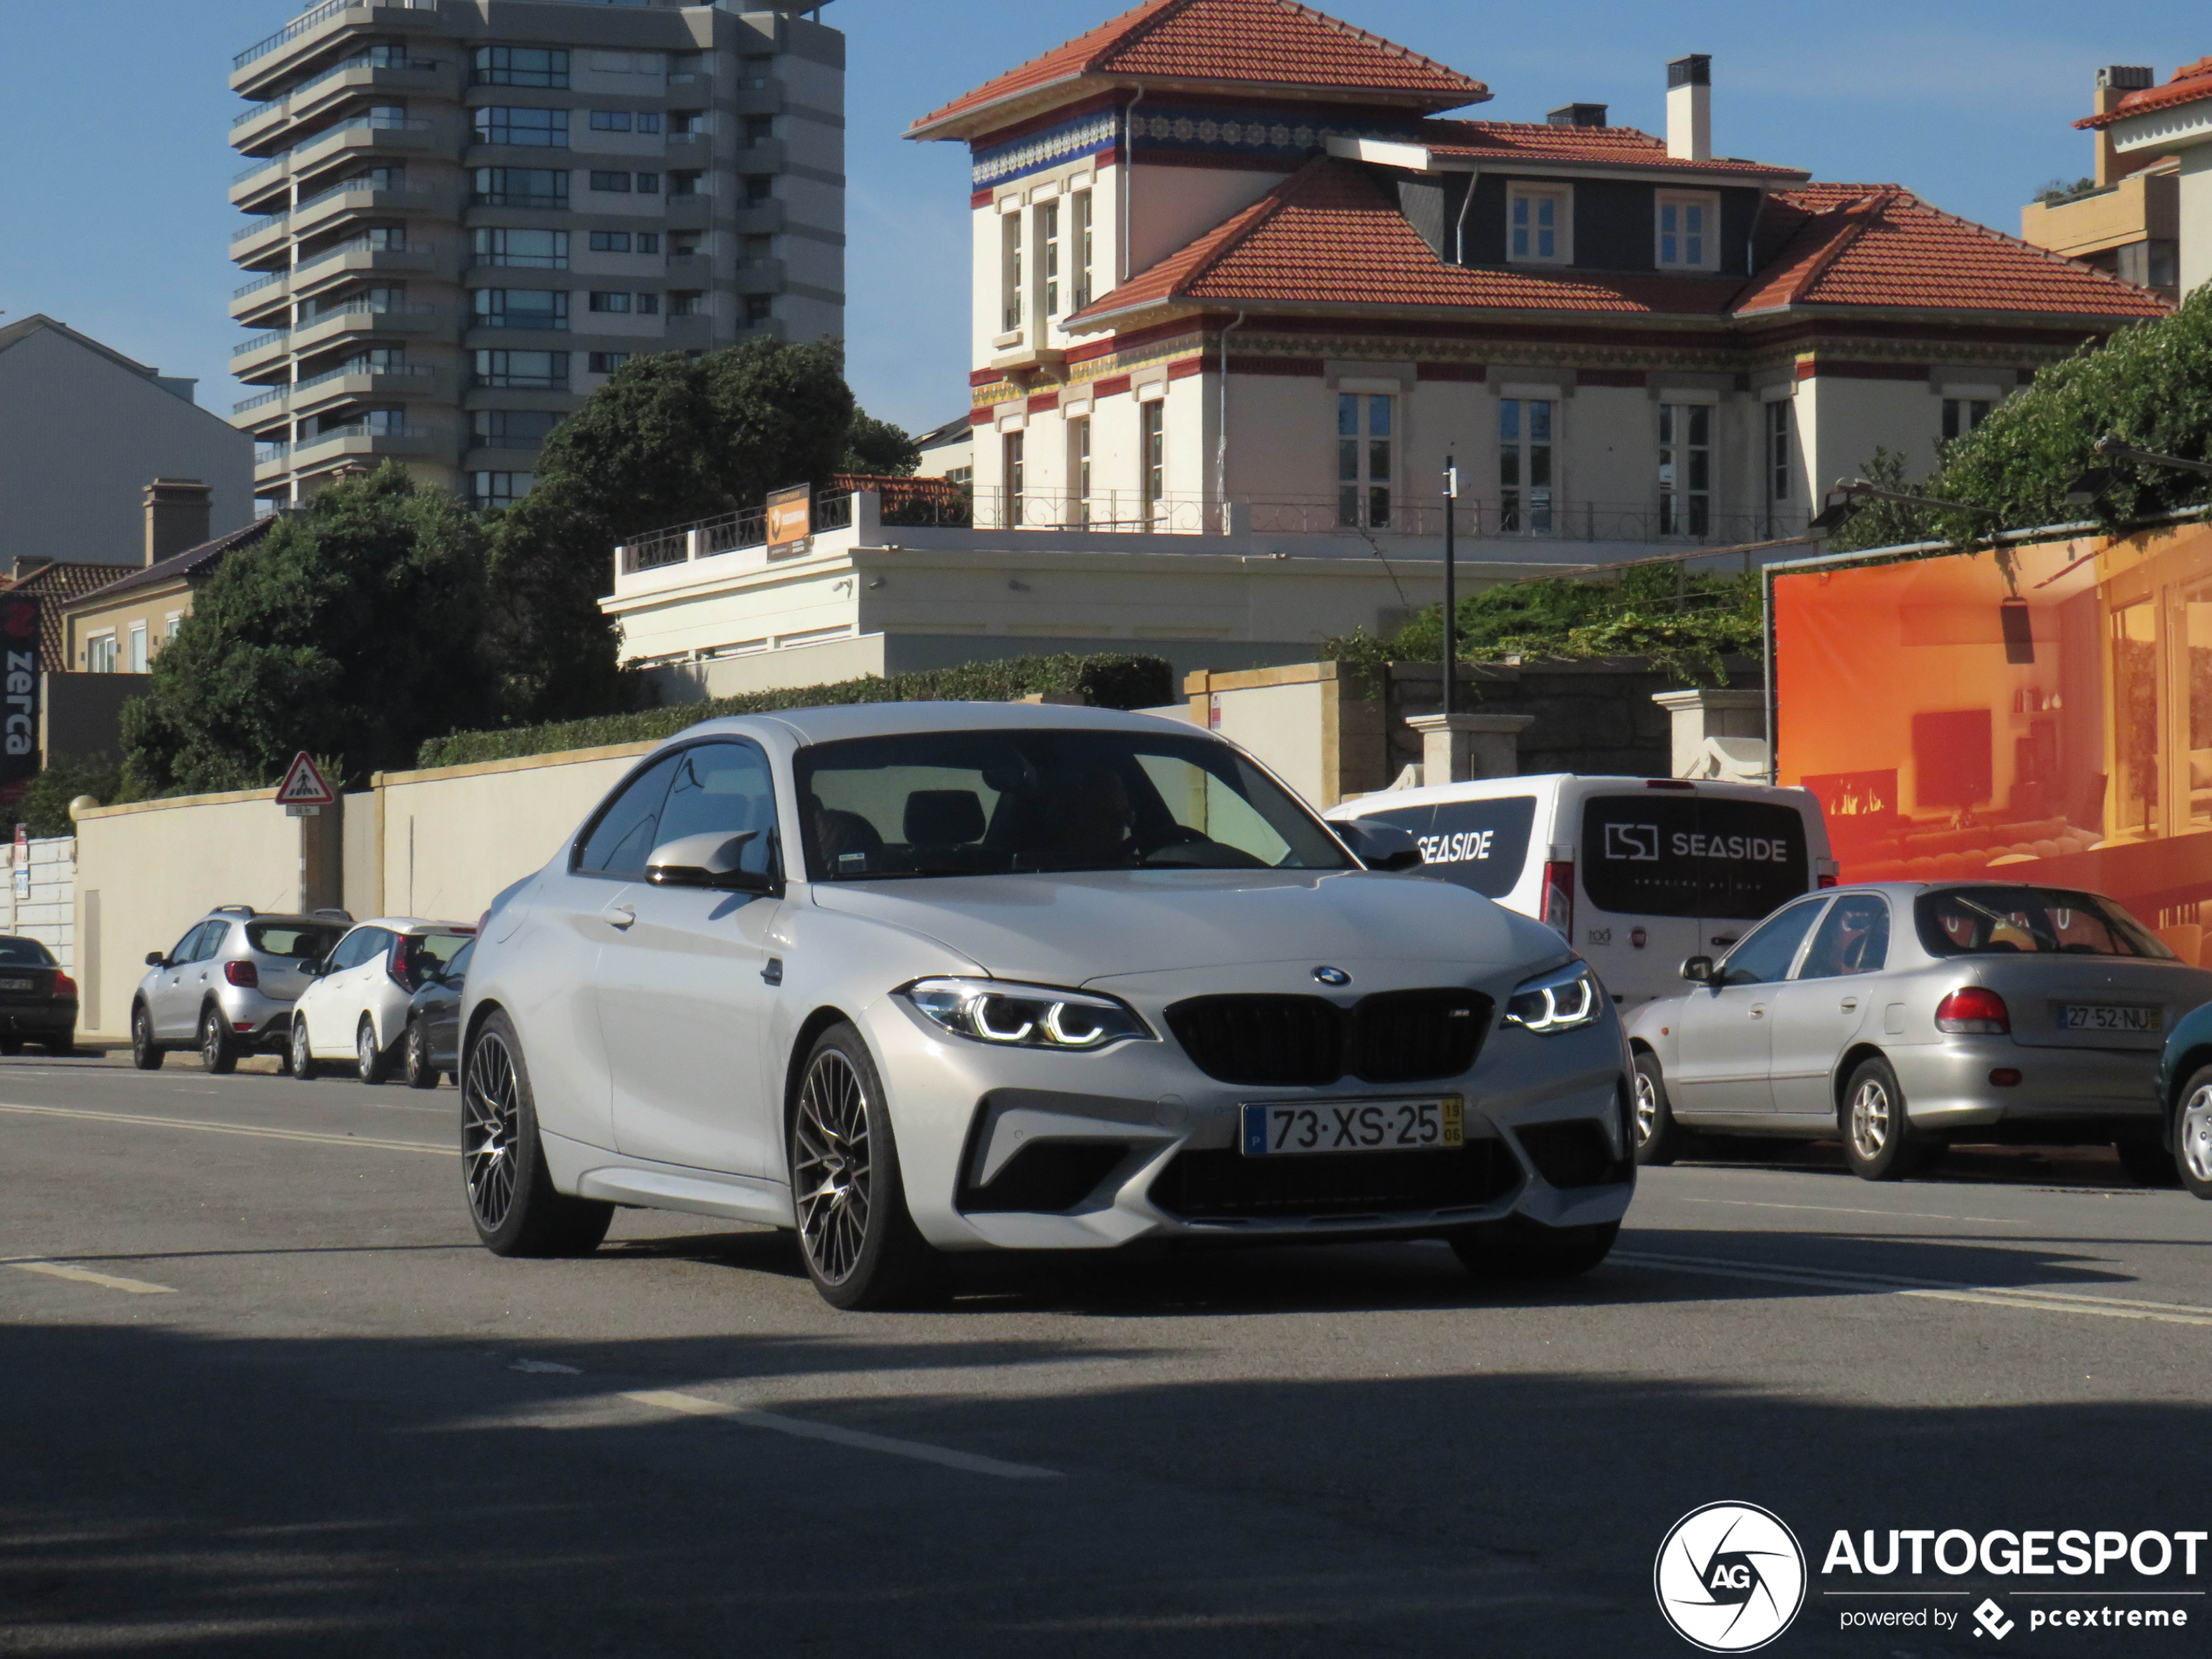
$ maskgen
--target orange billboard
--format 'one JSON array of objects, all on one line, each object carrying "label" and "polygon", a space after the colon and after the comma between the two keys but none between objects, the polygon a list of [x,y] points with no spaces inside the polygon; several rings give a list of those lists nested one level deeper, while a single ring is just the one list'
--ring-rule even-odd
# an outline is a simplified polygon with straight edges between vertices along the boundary
[{"label": "orange billboard", "polygon": [[1777,782],[1804,786],[1820,798],[1844,880],[1939,880],[1979,875],[2090,888],[2117,898],[2193,960],[2201,954],[2200,907],[2212,901],[2212,528],[2195,525],[2114,539],[2099,536],[1979,551],[1775,573],[1772,586]]}]

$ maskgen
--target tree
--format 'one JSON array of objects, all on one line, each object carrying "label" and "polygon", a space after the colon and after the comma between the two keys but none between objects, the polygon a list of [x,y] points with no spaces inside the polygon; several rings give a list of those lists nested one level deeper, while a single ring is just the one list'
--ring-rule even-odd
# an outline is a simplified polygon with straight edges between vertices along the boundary
[{"label": "tree", "polygon": [[347,781],[359,785],[374,770],[408,766],[423,739],[482,719],[493,678],[480,640],[486,604],[482,523],[455,498],[388,464],[373,475],[334,482],[303,511],[282,518],[259,543],[233,553],[195,594],[192,610],[154,662],[148,695],[125,706],[125,788],[138,794],[251,788],[271,785],[300,749],[341,757]]},{"label": "tree", "polygon": [[874,418],[856,407],[846,438],[845,456],[839,468],[843,472],[882,476],[906,476],[916,472],[922,456],[918,442],[899,426]]},{"label": "tree", "polygon": [[819,488],[840,465],[855,412],[838,341],[793,345],[763,337],[692,361],[671,354],[631,359],[552,434],[542,453],[536,487],[494,523],[491,545],[492,653],[501,668],[502,715],[515,720],[583,718],[619,709],[624,699],[617,665],[617,632],[597,603],[610,589],[613,548],[649,530],[760,507],[770,490],[799,482]]},{"label": "tree", "polygon": [[68,810],[71,801],[88,794],[105,805],[116,805],[126,798],[120,764],[111,753],[87,757],[54,756],[32,780],[15,806],[14,820],[27,825],[30,836],[41,838],[72,835],[75,832]]}]

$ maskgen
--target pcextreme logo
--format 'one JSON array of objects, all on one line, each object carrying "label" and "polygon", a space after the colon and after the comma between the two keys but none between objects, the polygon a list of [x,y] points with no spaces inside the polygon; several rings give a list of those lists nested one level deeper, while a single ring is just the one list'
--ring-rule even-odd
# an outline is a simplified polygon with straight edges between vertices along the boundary
[{"label": "pcextreme logo", "polygon": [[1807,1588],[1806,1560],[1795,1535],[1777,1516],[1757,1506],[1740,1502],[1716,1502],[1696,1508],[1676,1521],[1662,1542],[1654,1568],[1655,1595],[1665,1620],[1684,1639],[1709,1653],[1743,1653],[1764,1647],[1786,1631],[1804,1605]]}]

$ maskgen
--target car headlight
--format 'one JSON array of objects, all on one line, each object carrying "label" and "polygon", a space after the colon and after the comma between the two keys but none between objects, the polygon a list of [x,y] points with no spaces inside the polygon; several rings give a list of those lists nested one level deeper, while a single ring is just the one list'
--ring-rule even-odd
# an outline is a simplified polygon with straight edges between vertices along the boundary
[{"label": "car headlight", "polygon": [[1596,1022],[1603,1009],[1603,995],[1588,965],[1579,961],[1522,982],[1507,1001],[1504,1021],[1539,1034],[1549,1034],[1580,1028]]},{"label": "car headlight", "polygon": [[1048,987],[981,979],[934,978],[915,981],[900,992],[914,1007],[942,1029],[971,1040],[1001,1046],[1084,1051],[1100,1049],[1123,1039],[1152,1039],[1154,1035],[1135,1012],[1114,998]]}]

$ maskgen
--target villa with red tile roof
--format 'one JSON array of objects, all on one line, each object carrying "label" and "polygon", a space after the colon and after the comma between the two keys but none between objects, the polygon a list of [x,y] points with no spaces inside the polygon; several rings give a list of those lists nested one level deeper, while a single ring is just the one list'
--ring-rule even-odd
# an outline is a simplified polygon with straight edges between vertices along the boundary
[{"label": "villa with red tile roof", "polygon": [[1709,58],[1669,64],[1665,135],[1608,125],[1604,105],[1568,105],[1538,125],[1454,115],[1492,97],[1483,82],[1291,0],[1150,0],[918,119],[908,136],[969,146],[974,258],[970,421],[978,527],[1352,537],[1410,557],[1435,556],[1446,454],[1457,459],[1463,557],[1596,560],[1701,544],[1737,545],[1797,533],[1827,484],[1886,447],[1917,468],[2038,370],[2091,340],[2170,309],[2161,294],[1945,212],[1899,185],[1815,183],[1804,171],[1713,153]]}]

